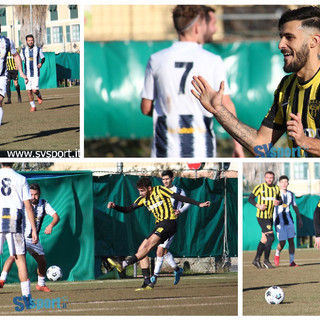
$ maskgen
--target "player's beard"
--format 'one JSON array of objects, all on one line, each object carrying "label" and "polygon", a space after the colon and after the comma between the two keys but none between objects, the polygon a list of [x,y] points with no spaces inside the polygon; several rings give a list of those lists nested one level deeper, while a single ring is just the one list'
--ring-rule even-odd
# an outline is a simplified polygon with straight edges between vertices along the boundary
[{"label": "player's beard", "polygon": [[310,49],[309,51],[308,44],[306,43],[304,43],[299,51],[296,51],[296,56],[290,64],[284,64],[283,70],[287,73],[297,72],[304,67],[309,57]]}]

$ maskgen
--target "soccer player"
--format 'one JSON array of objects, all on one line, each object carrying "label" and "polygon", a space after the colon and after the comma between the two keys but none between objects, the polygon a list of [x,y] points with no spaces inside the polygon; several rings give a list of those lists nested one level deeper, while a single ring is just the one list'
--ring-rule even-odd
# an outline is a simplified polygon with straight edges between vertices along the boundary
[{"label": "soccer player", "polygon": [[28,98],[30,103],[31,109],[30,111],[32,112],[36,111],[36,108],[34,100],[34,93],[37,97],[38,103],[42,105],[42,98],[41,94],[39,90],[39,85],[40,69],[45,61],[45,58],[41,48],[34,45],[34,38],[32,34],[28,34],[26,38],[27,47],[24,47],[21,52],[21,58],[25,63],[25,73],[27,74],[29,81],[26,87],[28,94]]},{"label": "soccer player", "polygon": [[[272,244],[274,240],[273,225],[273,212],[275,207],[281,204],[280,197],[280,190],[279,186],[273,184],[275,176],[272,171],[267,171],[264,176],[265,182],[256,186],[250,195],[248,200],[250,204],[254,205],[257,209],[256,216],[262,232],[261,239],[258,245],[256,254],[255,258],[252,263],[255,266],[259,269],[263,267],[262,266],[260,260],[262,254],[264,251],[264,259],[263,263],[264,267],[269,269],[274,268],[269,259]],[[256,197],[258,197],[257,202],[255,200]]]},{"label": "soccer player", "polygon": [[315,242],[314,247],[319,250],[320,248],[320,201],[319,201],[316,208],[314,212],[313,219],[314,228],[315,234]]},{"label": "soccer player", "polygon": [[133,204],[125,207],[118,206],[113,202],[108,202],[108,207],[124,213],[129,213],[143,206],[145,206],[154,216],[156,220],[156,226],[150,234],[141,244],[136,254],[130,257],[121,264],[118,263],[109,258],[107,259],[110,264],[116,268],[119,272],[123,271],[126,267],[140,261],[140,265],[144,279],[144,282],[141,289],[152,289],[153,285],[150,280],[150,274],[148,253],[154,248],[165,241],[176,233],[177,224],[176,221],[177,217],[172,206],[171,198],[172,198],[178,201],[190,203],[202,207],[210,207],[210,202],[208,201],[201,203],[195,200],[185,197],[162,186],[157,186],[153,187],[150,178],[140,178],[137,183],[137,187],[140,195]]},{"label": "soccer player", "polygon": [[[178,267],[175,261],[173,256],[169,250],[169,249],[175,235],[169,238],[163,243],[158,245],[157,250],[157,254],[154,272],[153,276],[151,278],[151,283],[155,284],[160,273],[163,264],[164,258],[174,271],[174,285],[177,285],[183,272],[183,269]],[[165,170],[161,174],[164,187],[168,188],[175,193],[180,194],[183,196],[186,196],[184,190],[180,188],[173,185],[174,177],[173,171],[169,170]],[[191,204],[181,202],[171,198],[172,205],[176,215],[177,216],[186,211]]]},{"label": "soccer player", "polygon": [[[207,28],[205,13],[202,6],[192,5],[177,5],[173,11],[173,22],[179,38],[173,45],[152,55],[149,60],[146,68],[144,86],[142,93],[141,109],[143,114],[153,117],[153,130],[152,157],[216,157],[216,141],[213,129],[213,116],[199,105],[193,98],[190,92],[191,74],[198,73],[205,74],[214,88],[218,88],[221,81],[226,82],[226,95],[223,99],[224,105],[229,109],[231,113],[235,114],[235,108],[229,96],[229,89],[227,83],[225,68],[221,57],[204,50],[202,46],[205,40],[205,35]],[[235,155],[241,155],[241,146],[236,145]]]},{"label": "soccer player", "polygon": [[[46,214],[50,215],[52,219],[51,223],[46,227],[44,233],[47,234],[51,234],[53,228],[60,220],[59,216],[47,201],[47,200],[40,198],[41,193],[39,184],[35,183],[30,185],[31,199],[32,206],[35,218],[37,234],[39,236],[40,231],[44,218]],[[24,233],[25,241],[26,245],[26,249],[33,257],[37,262],[38,266],[37,270],[38,276],[38,283],[36,286],[37,291],[51,292],[51,289],[48,288],[45,283],[46,269],[46,263],[45,254],[42,246],[40,242],[34,244],[31,239],[31,225],[29,220],[25,214],[24,226],[25,224]],[[5,263],[0,277],[0,286],[3,287],[6,280],[9,272],[14,262],[14,258],[10,256]]]},{"label": "soccer player", "polygon": [[274,145],[286,131],[292,157],[301,157],[320,156],[319,124],[320,62],[319,56],[320,48],[320,8],[315,6],[308,6],[284,12],[279,21],[280,41],[278,47],[284,57],[284,71],[292,74],[284,76],[275,92],[273,104],[263,121],[259,129],[257,130],[239,121],[223,104],[224,83],[222,81],[218,91],[213,89],[203,76],[194,76],[192,83],[194,87],[192,93],[201,103],[206,110],[212,113],[221,125],[238,141],[253,154],[261,154],[262,145]]},{"label": "soccer player", "polygon": [[20,90],[20,86],[18,82],[18,72],[13,55],[12,56],[11,51],[8,52],[7,61],[7,69],[8,71],[6,92],[7,94],[7,100],[4,104],[11,104],[11,80],[12,80],[16,89],[18,97],[18,103],[22,102]]},{"label": "soccer player", "polygon": [[27,297],[25,301],[28,302],[31,294],[25,255],[25,240],[22,229],[23,207],[24,205],[32,230],[31,235],[32,243],[35,244],[38,242],[38,237],[35,223],[35,219],[30,200],[31,198],[29,187],[25,177],[17,173],[12,169],[13,163],[2,163],[2,167],[0,171],[0,252],[2,255],[3,245],[7,240],[10,256],[12,256],[17,265],[19,278],[21,285],[22,296]]},{"label": "soccer player", "polygon": [[[0,127],[1,125],[3,116],[3,112],[2,103],[4,98],[6,94],[7,82],[7,73],[8,75],[7,66],[7,58],[9,51],[10,51],[14,59],[17,68],[21,76],[25,81],[27,84],[28,80],[22,69],[22,64],[21,59],[15,48],[15,46],[12,40],[8,39],[8,38],[1,35],[0,38]],[[0,34],[1,32],[1,24],[0,26]]]},{"label": "soccer player", "polygon": [[274,208],[274,224],[276,229],[277,237],[279,241],[275,255],[274,260],[274,264],[279,267],[280,261],[280,253],[284,247],[287,239],[289,244],[289,250],[290,266],[298,266],[294,261],[295,249],[294,239],[296,235],[295,230],[294,222],[290,210],[291,205],[296,214],[299,226],[300,229],[303,225],[303,224],[299,210],[296,204],[295,197],[294,193],[288,190],[289,180],[287,176],[283,175],[279,177],[280,196],[281,194],[282,204]]}]

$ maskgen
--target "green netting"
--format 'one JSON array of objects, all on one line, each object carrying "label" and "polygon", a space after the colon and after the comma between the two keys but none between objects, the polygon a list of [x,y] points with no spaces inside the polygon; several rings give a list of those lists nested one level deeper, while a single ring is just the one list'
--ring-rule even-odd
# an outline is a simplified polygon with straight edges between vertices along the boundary
[{"label": "green netting", "polygon": [[63,52],[56,55],[57,80],[72,79],[80,79],[80,54],[76,53],[67,53]]}]

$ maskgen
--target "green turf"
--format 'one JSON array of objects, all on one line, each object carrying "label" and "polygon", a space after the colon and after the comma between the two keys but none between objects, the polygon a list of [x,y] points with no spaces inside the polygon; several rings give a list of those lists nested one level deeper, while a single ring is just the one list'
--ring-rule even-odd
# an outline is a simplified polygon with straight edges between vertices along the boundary
[{"label": "green turf", "polygon": [[[280,266],[273,269],[258,269],[251,264],[256,252],[244,252],[243,257],[243,315],[257,315],[261,316],[270,315],[284,316],[309,315],[319,315],[319,305],[318,301],[319,293],[319,280],[320,252],[314,249],[297,249],[295,256],[295,261],[299,267],[289,267],[289,259],[288,250],[284,250],[281,254],[280,261]],[[285,298],[283,303],[279,305],[269,305],[265,300],[264,295],[266,290],[273,285],[281,286],[285,294]],[[273,265],[274,251],[271,252],[270,260]]]},{"label": "green turf", "polygon": [[20,295],[20,288],[19,284],[6,285],[0,291],[0,297],[1,301],[0,316],[9,315],[13,316],[26,315],[66,315],[70,316],[77,315],[158,315],[237,315],[237,273],[194,276],[183,276],[178,286],[173,286],[173,277],[159,277],[156,287],[152,290],[135,292],[142,285],[142,278],[136,279],[102,280],[79,282],[48,282],[47,285],[54,291],[50,293],[36,292],[34,282],[32,286],[32,299],[53,299],[62,298],[67,299],[66,308],[59,309],[25,310],[20,312],[14,311],[13,297]]}]

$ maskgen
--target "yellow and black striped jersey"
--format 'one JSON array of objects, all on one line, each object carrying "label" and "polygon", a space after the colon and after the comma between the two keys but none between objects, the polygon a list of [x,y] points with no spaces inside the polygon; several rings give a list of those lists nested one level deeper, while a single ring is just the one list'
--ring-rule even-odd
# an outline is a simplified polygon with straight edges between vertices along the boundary
[{"label": "yellow and black striped jersey", "polygon": [[9,50],[7,57],[7,70],[10,71],[17,70],[14,58]]},{"label": "yellow and black striped jersey", "polygon": [[258,197],[257,202],[259,204],[264,204],[267,206],[266,210],[262,211],[259,209],[257,209],[257,214],[255,215],[259,218],[268,219],[272,219],[273,217],[274,205],[274,200],[279,200],[280,198],[280,190],[279,186],[273,184],[270,188],[266,183],[262,183],[262,184],[257,185],[252,192],[256,198],[257,197]]},{"label": "yellow and black striped jersey", "polygon": [[[299,83],[298,79],[295,73],[285,76],[281,81],[274,95],[274,101],[272,106],[262,122],[262,125],[277,130],[284,132],[287,132],[287,121],[291,119],[289,115],[291,113],[295,114],[300,113],[304,131],[306,136],[319,139],[320,137],[320,68],[313,78],[304,83]],[[291,157],[310,157],[314,156],[301,148],[296,148],[295,142],[288,137],[288,144],[291,149]],[[295,154],[300,151],[300,154]]]},{"label": "yellow and black striped jersey", "polygon": [[141,196],[133,202],[139,206],[145,205],[148,210],[152,212],[156,220],[156,224],[164,220],[174,220],[177,218],[174,211],[171,200],[171,196],[175,193],[169,189],[162,186],[154,186],[152,192],[149,198],[145,198]]}]

